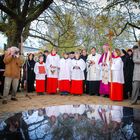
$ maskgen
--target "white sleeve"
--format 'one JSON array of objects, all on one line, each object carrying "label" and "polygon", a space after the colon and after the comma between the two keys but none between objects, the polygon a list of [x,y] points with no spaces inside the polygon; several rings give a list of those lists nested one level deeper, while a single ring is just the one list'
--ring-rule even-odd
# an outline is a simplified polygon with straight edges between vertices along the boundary
[{"label": "white sleeve", "polygon": [[71,71],[73,71],[74,64],[74,60],[71,60]]},{"label": "white sleeve", "polygon": [[38,61],[36,64],[35,62],[34,71],[36,75],[39,74],[38,65]]},{"label": "white sleeve", "polygon": [[84,60],[81,59],[81,61],[80,66],[79,66],[82,71],[84,71],[86,67],[86,62],[85,64]]},{"label": "white sleeve", "polygon": [[56,61],[57,67],[59,67],[60,61],[61,60],[59,55],[57,55],[57,63]]},{"label": "white sleeve", "polygon": [[98,54],[97,61],[94,63],[96,63],[96,67],[99,71],[100,69],[100,64],[98,64],[101,56],[102,55]]},{"label": "white sleeve", "polygon": [[89,66],[90,57],[89,54],[87,58],[86,64],[87,70]]},{"label": "white sleeve", "polygon": [[121,59],[120,59],[114,64],[112,64],[111,70],[117,70],[117,71],[122,69],[123,67],[123,63]]},{"label": "white sleeve", "polygon": [[46,64],[47,70],[49,67],[49,55],[47,57]]}]

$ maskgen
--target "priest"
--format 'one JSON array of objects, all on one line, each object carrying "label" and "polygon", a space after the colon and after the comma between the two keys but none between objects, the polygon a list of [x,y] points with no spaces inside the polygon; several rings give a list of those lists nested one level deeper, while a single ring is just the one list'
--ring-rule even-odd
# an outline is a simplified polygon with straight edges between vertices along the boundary
[{"label": "priest", "polygon": [[108,44],[104,44],[106,45],[103,45],[103,50],[104,52],[101,57],[99,61],[100,68],[101,72],[101,77],[100,88],[99,92],[101,96],[102,95],[105,97],[109,97],[110,87],[109,81],[110,77],[110,67],[111,53],[109,49],[109,45]]},{"label": "priest", "polygon": [[96,49],[94,46],[91,50],[91,54],[89,55],[88,56],[86,64],[87,64],[87,76],[88,86],[88,90],[87,90],[89,95],[99,95],[100,79],[101,81],[100,76],[100,67],[98,63],[101,56],[100,54],[96,53]]}]

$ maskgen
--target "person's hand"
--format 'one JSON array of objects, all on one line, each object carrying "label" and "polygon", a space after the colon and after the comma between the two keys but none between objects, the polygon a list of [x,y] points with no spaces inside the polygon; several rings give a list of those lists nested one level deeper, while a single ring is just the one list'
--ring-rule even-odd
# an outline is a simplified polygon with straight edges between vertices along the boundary
[{"label": "person's hand", "polygon": [[112,59],[110,62],[110,65],[112,65],[113,61],[112,63]]},{"label": "person's hand", "polygon": [[74,66],[74,69],[80,69],[80,67],[78,66]]},{"label": "person's hand", "polygon": [[50,65],[51,68],[55,69],[56,67],[57,66]]},{"label": "person's hand", "polygon": [[94,61],[90,61],[90,65],[94,65],[96,63]]},{"label": "person's hand", "polygon": [[103,61],[102,66],[106,66],[107,65],[105,61],[104,63]]},{"label": "person's hand", "polygon": [[10,50],[10,52],[11,56],[15,56],[15,50]]}]

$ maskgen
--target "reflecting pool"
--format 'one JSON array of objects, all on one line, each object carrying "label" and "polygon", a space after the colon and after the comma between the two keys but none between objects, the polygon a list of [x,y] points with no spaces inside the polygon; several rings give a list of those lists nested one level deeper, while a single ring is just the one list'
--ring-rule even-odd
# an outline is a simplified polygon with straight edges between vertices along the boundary
[{"label": "reflecting pool", "polygon": [[53,106],[49,107],[30,110],[18,113],[12,116],[7,119],[0,122],[0,140],[140,140],[140,111],[132,108],[118,106],[104,105],[96,105],[90,104],[92,105],[79,104],[81,105],[69,105]]}]

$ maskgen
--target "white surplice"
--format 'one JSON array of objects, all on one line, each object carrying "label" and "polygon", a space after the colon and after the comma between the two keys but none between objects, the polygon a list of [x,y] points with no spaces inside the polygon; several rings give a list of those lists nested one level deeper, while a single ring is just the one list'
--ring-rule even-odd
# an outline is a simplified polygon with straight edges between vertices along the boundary
[{"label": "white surplice", "polygon": [[[85,79],[84,75],[84,71],[86,67],[86,62],[85,64],[84,60],[80,59],[77,60],[75,59],[72,60],[72,64],[71,67],[72,65],[71,70],[71,79],[74,80],[84,80]],[[75,67],[79,67],[79,69],[75,69]]]},{"label": "white surplice", "polygon": [[[34,69],[35,74],[36,76],[36,80],[45,80],[45,76],[47,73],[47,68],[45,63],[41,64],[38,62],[36,62]],[[45,68],[46,73],[44,74],[40,74],[39,71],[39,66],[44,66]]]},{"label": "white surplice", "polygon": [[112,60],[112,64],[111,68],[112,72],[112,82],[121,83],[123,84],[124,83],[124,79],[123,66],[123,62],[121,58],[119,57],[117,58],[113,58]]},{"label": "white surplice", "polygon": [[[88,55],[87,62],[87,81],[97,81],[101,80],[100,73],[100,65],[98,63],[101,56],[101,55],[96,53],[94,57],[92,54]],[[92,65],[90,65],[90,61],[94,61],[96,63]]]},{"label": "white surplice", "polygon": [[[58,69],[59,65],[60,57],[57,53],[56,55],[49,54],[47,57],[46,63],[47,69],[47,77],[50,78],[58,78]],[[57,68],[52,68],[52,66],[55,67]]]},{"label": "white surplice", "polygon": [[72,60],[68,58],[68,59],[61,58],[60,60],[59,67],[60,68],[59,71],[59,80],[71,80],[71,62]]}]

